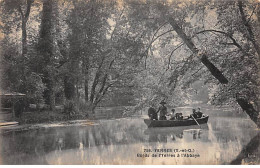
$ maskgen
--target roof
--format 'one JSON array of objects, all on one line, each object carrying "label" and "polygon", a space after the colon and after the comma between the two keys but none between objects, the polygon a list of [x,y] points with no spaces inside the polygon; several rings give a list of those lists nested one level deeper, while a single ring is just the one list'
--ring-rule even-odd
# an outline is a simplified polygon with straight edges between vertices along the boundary
[{"label": "roof", "polygon": [[25,96],[25,94],[16,92],[12,92],[1,90],[0,91],[0,96],[3,97],[20,97]]}]

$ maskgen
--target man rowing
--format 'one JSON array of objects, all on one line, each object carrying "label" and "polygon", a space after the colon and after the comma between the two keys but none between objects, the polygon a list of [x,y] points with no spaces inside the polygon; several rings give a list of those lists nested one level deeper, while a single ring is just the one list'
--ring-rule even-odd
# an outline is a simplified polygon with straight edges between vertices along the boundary
[{"label": "man rowing", "polygon": [[200,109],[199,107],[197,113],[196,111],[198,118],[200,118],[204,115],[203,114],[200,110]]},{"label": "man rowing", "polygon": [[195,109],[192,109],[193,114],[190,115],[190,118],[192,118],[192,115],[196,120],[196,118],[200,118],[204,115],[203,114],[200,110],[200,109],[199,107],[197,112]]}]

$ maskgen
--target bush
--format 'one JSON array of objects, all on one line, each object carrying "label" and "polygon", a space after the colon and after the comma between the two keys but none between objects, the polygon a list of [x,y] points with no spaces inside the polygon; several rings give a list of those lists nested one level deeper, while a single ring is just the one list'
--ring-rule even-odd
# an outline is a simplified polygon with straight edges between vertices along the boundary
[{"label": "bush", "polygon": [[78,110],[77,111],[77,106],[75,102],[71,100],[67,100],[65,103],[64,108],[64,113],[70,116],[76,114]]},{"label": "bush", "polygon": [[91,111],[91,107],[90,103],[83,101],[85,100],[80,99],[78,103],[80,104],[78,104],[79,112],[80,113],[85,114],[85,115],[89,112]]},{"label": "bush", "polygon": [[38,74],[33,72],[27,77],[25,85],[26,89],[26,98],[30,101],[28,102],[32,102],[36,104],[39,104],[44,102],[43,97],[43,93],[46,87],[43,82],[41,78],[40,74]]}]

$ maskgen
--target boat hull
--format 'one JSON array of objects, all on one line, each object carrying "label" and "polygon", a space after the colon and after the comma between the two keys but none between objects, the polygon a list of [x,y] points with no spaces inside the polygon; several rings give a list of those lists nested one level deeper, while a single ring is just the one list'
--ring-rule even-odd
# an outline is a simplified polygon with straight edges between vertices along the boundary
[{"label": "boat hull", "polygon": [[[144,119],[145,124],[149,127],[173,127],[184,126],[197,125],[196,121],[193,119],[176,120],[156,120]],[[197,119],[196,119],[199,124],[204,124],[208,122],[208,120],[209,116],[204,116],[204,117]]]}]

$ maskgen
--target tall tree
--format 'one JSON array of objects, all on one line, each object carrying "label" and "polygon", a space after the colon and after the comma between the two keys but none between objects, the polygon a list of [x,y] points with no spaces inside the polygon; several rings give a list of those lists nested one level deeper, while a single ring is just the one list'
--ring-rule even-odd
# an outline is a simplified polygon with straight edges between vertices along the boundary
[{"label": "tall tree", "polygon": [[34,1],[35,0],[5,0],[1,2],[4,10],[4,16],[13,14],[16,15],[17,13],[18,12],[20,16],[22,33],[22,56],[25,56],[27,53],[27,23],[29,18],[32,5]]},{"label": "tall tree", "polygon": [[42,60],[40,64],[39,63],[40,67],[38,67],[40,73],[44,74],[43,75],[43,81],[46,85],[45,96],[46,102],[50,105],[50,109],[53,110],[55,109],[55,79],[57,71],[56,67],[58,63],[58,56],[56,52],[56,42],[57,44],[56,35],[56,29],[55,20],[54,9],[53,7],[56,2],[57,4],[56,0],[43,0],[42,14],[41,19],[40,32],[38,50]]}]

